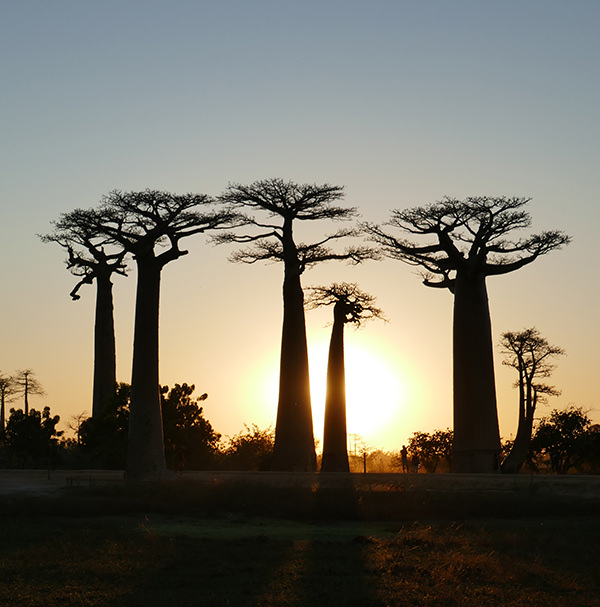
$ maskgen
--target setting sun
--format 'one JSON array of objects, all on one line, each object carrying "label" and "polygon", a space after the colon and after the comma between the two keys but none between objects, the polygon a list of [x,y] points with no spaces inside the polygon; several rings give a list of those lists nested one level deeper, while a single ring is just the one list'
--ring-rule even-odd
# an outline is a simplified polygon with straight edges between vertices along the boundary
[{"label": "setting sun", "polygon": [[[347,425],[348,435],[356,434],[372,446],[390,442],[390,434],[397,433],[398,421],[401,416],[405,398],[405,388],[399,374],[380,353],[363,344],[359,345],[348,340],[345,346]],[[328,350],[328,343],[322,343],[309,350],[310,357],[311,388],[314,430],[316,438],[322,440],[325,399]]]},{"label": "setting sun", "polygon": [[[347,420],[347,431],[349,435],[357,435],[371,447],[388,450],[400,448],[401,435],[405,415],[408,387],[400,369],[395,368],[390,360],[386,359],[383,353],[366,343],[359,343],[349,339],[345,346]],[[314,431],[318,452],[322,447],[328,350],[330,344],[325,340],[309,346],[309,353],[313,420]],[[264,409],[264,420],[260,414],[257,418],[260,424],[274,423],[277,405],[278,385],[278,362],[273,355],[268,361],[271,366],[267,367],[267,360],[255,376],[268,378],[263,384],[262,399],[269,406]]]}]

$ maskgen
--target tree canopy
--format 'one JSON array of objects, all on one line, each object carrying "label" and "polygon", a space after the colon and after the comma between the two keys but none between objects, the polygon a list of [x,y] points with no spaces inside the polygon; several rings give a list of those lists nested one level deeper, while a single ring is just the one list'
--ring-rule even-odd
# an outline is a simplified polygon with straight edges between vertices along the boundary
[{"label": "tree canopy", "polygon": [[369,236],[382,247],[383,252],[388,256],[423,268],[423,283],[427,286],[438,288],[447,288],[454,292],[456,281],[456,272],[465,269],[478,272],[486,276],[506,274],[533,262],[537,258],[570,242],[570,237],[557,230],[546,231],[523,238],[509,239],[506,235],[531,227],[531,216],[522,208],[532,199],[523,197],[508,197],[474,196],[462,200],[446,197],[441,201],[426,206],[392,211],[392,217],[385,225],[406,235],[430,238],[430,243],[419,244],[403,238],[398,238],[382,227],[367,223],[365,228]]}]

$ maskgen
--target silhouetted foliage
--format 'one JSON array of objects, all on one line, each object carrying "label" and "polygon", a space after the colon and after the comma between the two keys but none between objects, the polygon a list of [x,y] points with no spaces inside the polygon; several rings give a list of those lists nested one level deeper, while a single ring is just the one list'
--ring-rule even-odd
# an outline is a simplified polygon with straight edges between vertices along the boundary
[{"label": "silhouetted foliage", "polygon": [[221,435],[215,432],[209,422],[203,415],[203,409],[198,405],[209,396],[205,393],[196,397],[192,396],[196,386],[184,383],[174,385],[170,391],[167,385],[161,388],[162,411],[166,458],[169,469],[178,471],[206,469],[213,465],[218,451],[218,445]]},{"label": "silhouetted foliage", "polygon": [[[180,248],[180,240],[197,234],[231,225],[235,215],[226,210],[214,211],[211,197],[201,194],[176,195],[166,192],[147,190],[140,192],[128,192],[114,191],[105,196],[99,209],[90,213],[92,226],[97,234],[132,254],[137,266],[137,285],[128,441],[126,476],[128,480],[149,480],[162,478],[166,473],[158,362],[159,349],[158,328],[161,272],[165,265],[188,253]],[[198,212],[201,207],[206,212]]]},{"label": "silhouetted foliage", "polygon": [[[426,286],[449,289],[454,296],[453,346],[454,400],[454,423],[453,470],[457,472],[491,472],[497,470],[501,448],[497,414],[490,313],[485,279],[518,270],[543,255],[568,243],[571,239],[560,231],[550,231],[510,241],[507,235],[531,226],[530,215],[521,209],[531,200],[527,198],[479,196],[460,200],[448,197],[428,206],[393,211],[387,226],[400,232],[398,238],[378,225],[365,224],[365,230],[389,257],[423,268],[423,282]],[[405,235],[429,238],[422,245],[404,239]]]},{"label": "silhouetted foliage", "polygon": [[62,214],[58,221],[53,222],[54,232],[40,237],[43,242],[55,242],[67,251],[66,265],[73,275],[81,278],[70,294],[73,300],[81,299],[78,292],[82,285],[96,283],[96,300],[94,342],[94,370],[92,404],[92,417],[97,417],[113,396],[116,388],[116,355],[112,287],[112,274],[126,275],[126,265],[125,258],[128,252],[120,246],[115,246],[107,236],[97,231],[98,211],[78,210]]},{"label": "silhouetted foliage", "polygon": [[6,423],[6,405],[17,392],[17,386],[13,377],[4,375],[5,374],[0,373],[0,435],[3,435]]},{"label": "silhouetted foliage", "polygon": [[60,420],[59,415],[51,416],[50,407],[46,406],[41,412],[32,408],[26,415],[22,409],[11,409],[5,432],[5,441],[8,457],[9,467],[27,468],[52,467],[56,466],[58,455],[58,441],[63,432],[57,431],[56,426]]},{"label": "silhouetted foliage", "polygon": [[590,425],[587,431],[584,447],[584,457],[582,462],[580,465],[580,471],[584,473],[596,474],[600,474],[600,424]]},{"label": "silhouetted foliage", "polygon": [[123,469],[126,463],[127,441],[129,417],[130,385],[126,383],[118,383],[114,397],[110,400],[97,417],[91,417],[80,423],[77,440],[82,456],[81,464],[87,467],[105,469]]},{"label": "silhouetted foliage", "polygon": [[336,252],[328,245],[356,234],[355,230],[339,230],[313,243],[297,243],[292,232],[297,221],[335,220],[351,220],[357,215],[356,208],[338,207],[335,203],[343,198],[343,187],[326,184],[299,184],[274,178],[255,182],[249,185],[231,184],[220,197],[220,201],[242,209],[261,212],[265,219],[248,214],[243,214],[240,223],[246,229],[245,233],[227,233],[217,238],[217,242],[252,243],[251,247],[238,251],[230,258],[234,261],[251,264],[261,261],[278,261],[284,263],[283,304],[283,319],[280,366],[280,383],[273,462],[273,468],[279,470],[314,471],[316,466],[311,404],[303,293],[301,283],[301,276],[307,268],[324,261],[345,260],[356,263],[374,257],[373,249],[359,246],[348,247],[342,252]]},{"label": "silhouetted foliage", "polygon": [[310,288],[307,306],[311,308],[333,305],[333,324],[328,359],[323,448],[321,472],[350,472],[347,448],[345,363],[344,354],[344,329],[346,324],[350,323],[358,327],[365,321],[376,318],[383,318],[382,311],[375,306],[375,298],[359,289],[355,283],[335,283],[329,287],[320,286]]},{"label": "silhouetted foliage", "polygon": [[251,427],[244,425],[245,430],[229,438],[221,453],[221,468],[228,470],[253,471],[265,471],[271,468],[273,454],[275,431],[270,427],[261,430],[255,423]]},{"label": "silhouetted foliage", "polygon": [[13,378],[16,393],[22,395],[24,400],[24,413],[26,417],[29,412],[29,396],[34,395],[44,395],[45,393],[40,383],[35,376],[34,372],[30,369],[22,369],[24,370],[19,370]]},{"label": "silhouetted foliage", "polygon": [[449,470],[452,456],[453,431],[449,429],[444,430],[437,430],[431,434],[419,431],[414,432],[408,443],[409,469],[411,461],[415,461],[414,458],[418,458],[419,466],[423,466],[428,473],[435,473],[440,463],[444,462]]},{"label": "silhouetted foliage", "polygon": [[576,470],[586,458],[592,454],[596,433],[592,428],[591,420],[586,412],[580,407],[572,406],[565,410],[553,410],[549,416],[542,418],[539,422],[532,440],[531,447],[534,454],[548,457],[552,472],[559,474],[566,474],[572,470]]},{"label": "silhouetted foliage", "polygon": [[502,473],[518,473],[529,455],[535,412],[538,404],[546,402],[548,396],[557,396],[561,393],[553,387],[546,384],[538,383],[540,379],[549,377],[554,369],[551,359],[564,354],[564,349],[550,345],[546,339],[542,337],[537,329],[531,328],[520,332],[503,332],[500,344],[505,358],[502,363],[515,369],[518,373],[518,378],[514,385],[519,389],[518,427],[515,439],[512,443],[510,451],[502,463],[501,469]]}]

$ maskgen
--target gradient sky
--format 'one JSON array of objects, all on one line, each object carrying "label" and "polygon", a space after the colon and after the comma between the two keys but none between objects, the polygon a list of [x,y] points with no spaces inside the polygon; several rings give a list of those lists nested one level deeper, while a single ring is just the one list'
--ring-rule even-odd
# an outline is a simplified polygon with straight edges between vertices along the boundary
[{"label": "gradient sky", "polygon": [[[75,280],[65,268],[63,250],[37,239],[62,212],[91,207],[108,191],[156,189],[217,195],[231,182],[247,183],[270,177],[346,186],[346,204],[358,207],[365,221],[384,222],[392,209],[423,205],[443,198],[485,194],[531,197],[532,232],[558,228],[573,236],[572,244],[515,273],[488,280],[495,344],[502,332],[536,326],[550,342],[566,349],[550,382],[563,391],[540,414],[572,404],[590,409],[592,418],[600,422],[597,381],[600,336],[598,271],[600,98],[600,4],[595,0],[422,1],[284,0],[159,1],[143,0],[3,0],[0,4],[1,123],[0,236],[0,371],[33,368],[48,395],[30,400],[35,409],[48,403],[66,424],[72,415],[91,410],[92,343],[94,288],[83,288],[78,303],[68,297]],[[229,436],[251,423],[274,425],[281,316],[282,268],[276,265],[241,266],[226,261],[232,247],[213,247],[203,236],[187,241],[190,254],[164,268],[161,308],[161,384],[188,382],[210,395],[203,408],[216,431]],[[452,424],[451,365],[452,294],[422,286],[415,268],[390,260],[358,267],[329,263],[304,274],[303,285],[350,281],[376,296],[390,323],[373,322],[346,336],[355,394],[349,394],[349,431],[363,435],[370,445],[397,450],[414,430],[432,431]],[[118,380],[130,381],[135,271],[115,280]],[[508,437],[516,431],[517,392],[511,386],[516,376],[496,358],[501,435]],[[330,309],[307,313],[313,379],[324,377]],[[315,435],[322,435],[322,397],[313,397]],[[307,237],[329,233],[332,225],[312,226]]]}]

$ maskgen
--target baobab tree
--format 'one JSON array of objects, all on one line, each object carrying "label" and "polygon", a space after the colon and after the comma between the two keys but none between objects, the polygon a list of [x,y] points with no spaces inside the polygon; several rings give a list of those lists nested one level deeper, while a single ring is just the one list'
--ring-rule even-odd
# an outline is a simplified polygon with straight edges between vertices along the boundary
[{"label": "baobab tree", "polygon": [[545,402],[548,396],[557,396],[561,393],[553,387],[539,382],[540,379],[549,377],[556,366],[550,361],[566,352],[562,348],[549,344],[535,327],[518,332],[506,332],[502,334],[500,344],[505,358],[502,363],[513,368],[518,371],[518,378],[515,384],[519,392],[518,426],[516,436],[509,453],[501,465],[501,472],[506,473],[518,473],[529,453],[535,412],[537,405],[541,402]]},{"label": "baobab tree", "polygon": [[92,215],[97,219],[93,226],[96,233],[132,255],[137,269],[137,280],[130,406],[126,476],[127,480],[150,480],[162,478],[167,474],[164,449],[159,380],[159,306],[161,273],[166,264],[189,253],[179,247],[183,238],[230,225],[234,216],[227,210],[214,211],[212,198],[203,194],[177,195],[162,191],[146,190],[139,192],[114,191],[105,196],[97,212]]},{"label": "baobab tree", "polygon": [[58,221],[53,222],[54,229],[52,233],[41,236],[42,242],[55,242],[67,251],[66,265],[72,274],[80,278],[70,294],[73,300],[80,300],[79,289],[86,284],[96,283],[96,298],[94,336],[94,365],[92,403],[92,417],[97,419],[115,394],[116,386],[116,355],[112,274],[126,275],[126,250],[119,246],[112,245],[105,235],[98,234],[96,227],[101,220],[96,210],[78,210],[61,215]]},{"label": "baobab tree", "polygon": [[571,239],[560,231],[548,231],[515,240],[508,240],[509,233],[530,227],[530,215],[521,208],[531,199],[516,197],[496,197],[480,196],[459,200],[447,197],[441,201],[427,206],[393,211],[387,226],[399,230],[402,235],[430,237],[430,241],[421,245],[395,236],[380,226],[367,224],[365,228],[371,239],[379,243],[387,256],[424,268],[423,283],[429,287],[450,289],[454,296],[453,340],[454,433],[452,469],[456,472],[490,472],[498,470],[500,447],[493,360],[493,346],[486,280],[490,276],[496,276],[515,271],[535,261],[538,257],[567,244]]},{"label": "baobab tree", "polygon": [[376,318],[383,319],[383,312],[375,306],[375,298],[359,289],[356,283],[335,283],[328,287],[320,286],[311,288],[306,302],[309,308],[333,305],[333,321],[328,360],[322,461],[321,472],[349,472],[349,465],[347,449],[345,362],[344,349],[344,329],[347,324],[353,324],[358,328],[367,320]]},{"label": "baobab tree", "polygon": [[344,196],[343,187],[331,185],[301,184],[275,178],[255,182],[249,185],[230,184],[219,200],[236,208],[260,211],[266,215],[265,220],[244,212],[241,224],[248,230],[244,233],[227,233],[220,236],[217,242],[253,243],[252,247],[243,249],[233,254],[232,261],[252,264],[261,261],[278,261],[284,264],[283,295],[283,319],[280,364],[279,395],[272,469],[292,471],[316,471],[316,461],[312,417],[304,304],[301,276],[306,269],[318,263],[333,260],[345,260],[356,263],[374,257],[374,249],[363,246],[351,246],[337,253],[328,246],[335,241],[355,235],[355,230],[341,229],[313,243],[297,243],[293,234],[296,221],[351,220],[357,216],[357,209],[335,205]]},{"label": "baobab tree", "polygon": [[24,403],[24,414],[26,417],[29,413],[29,396],[34,395],[42,396],[46,393],[31,369],[22,369],[17,372],[13,379],[16,393],[23,395]]}]

